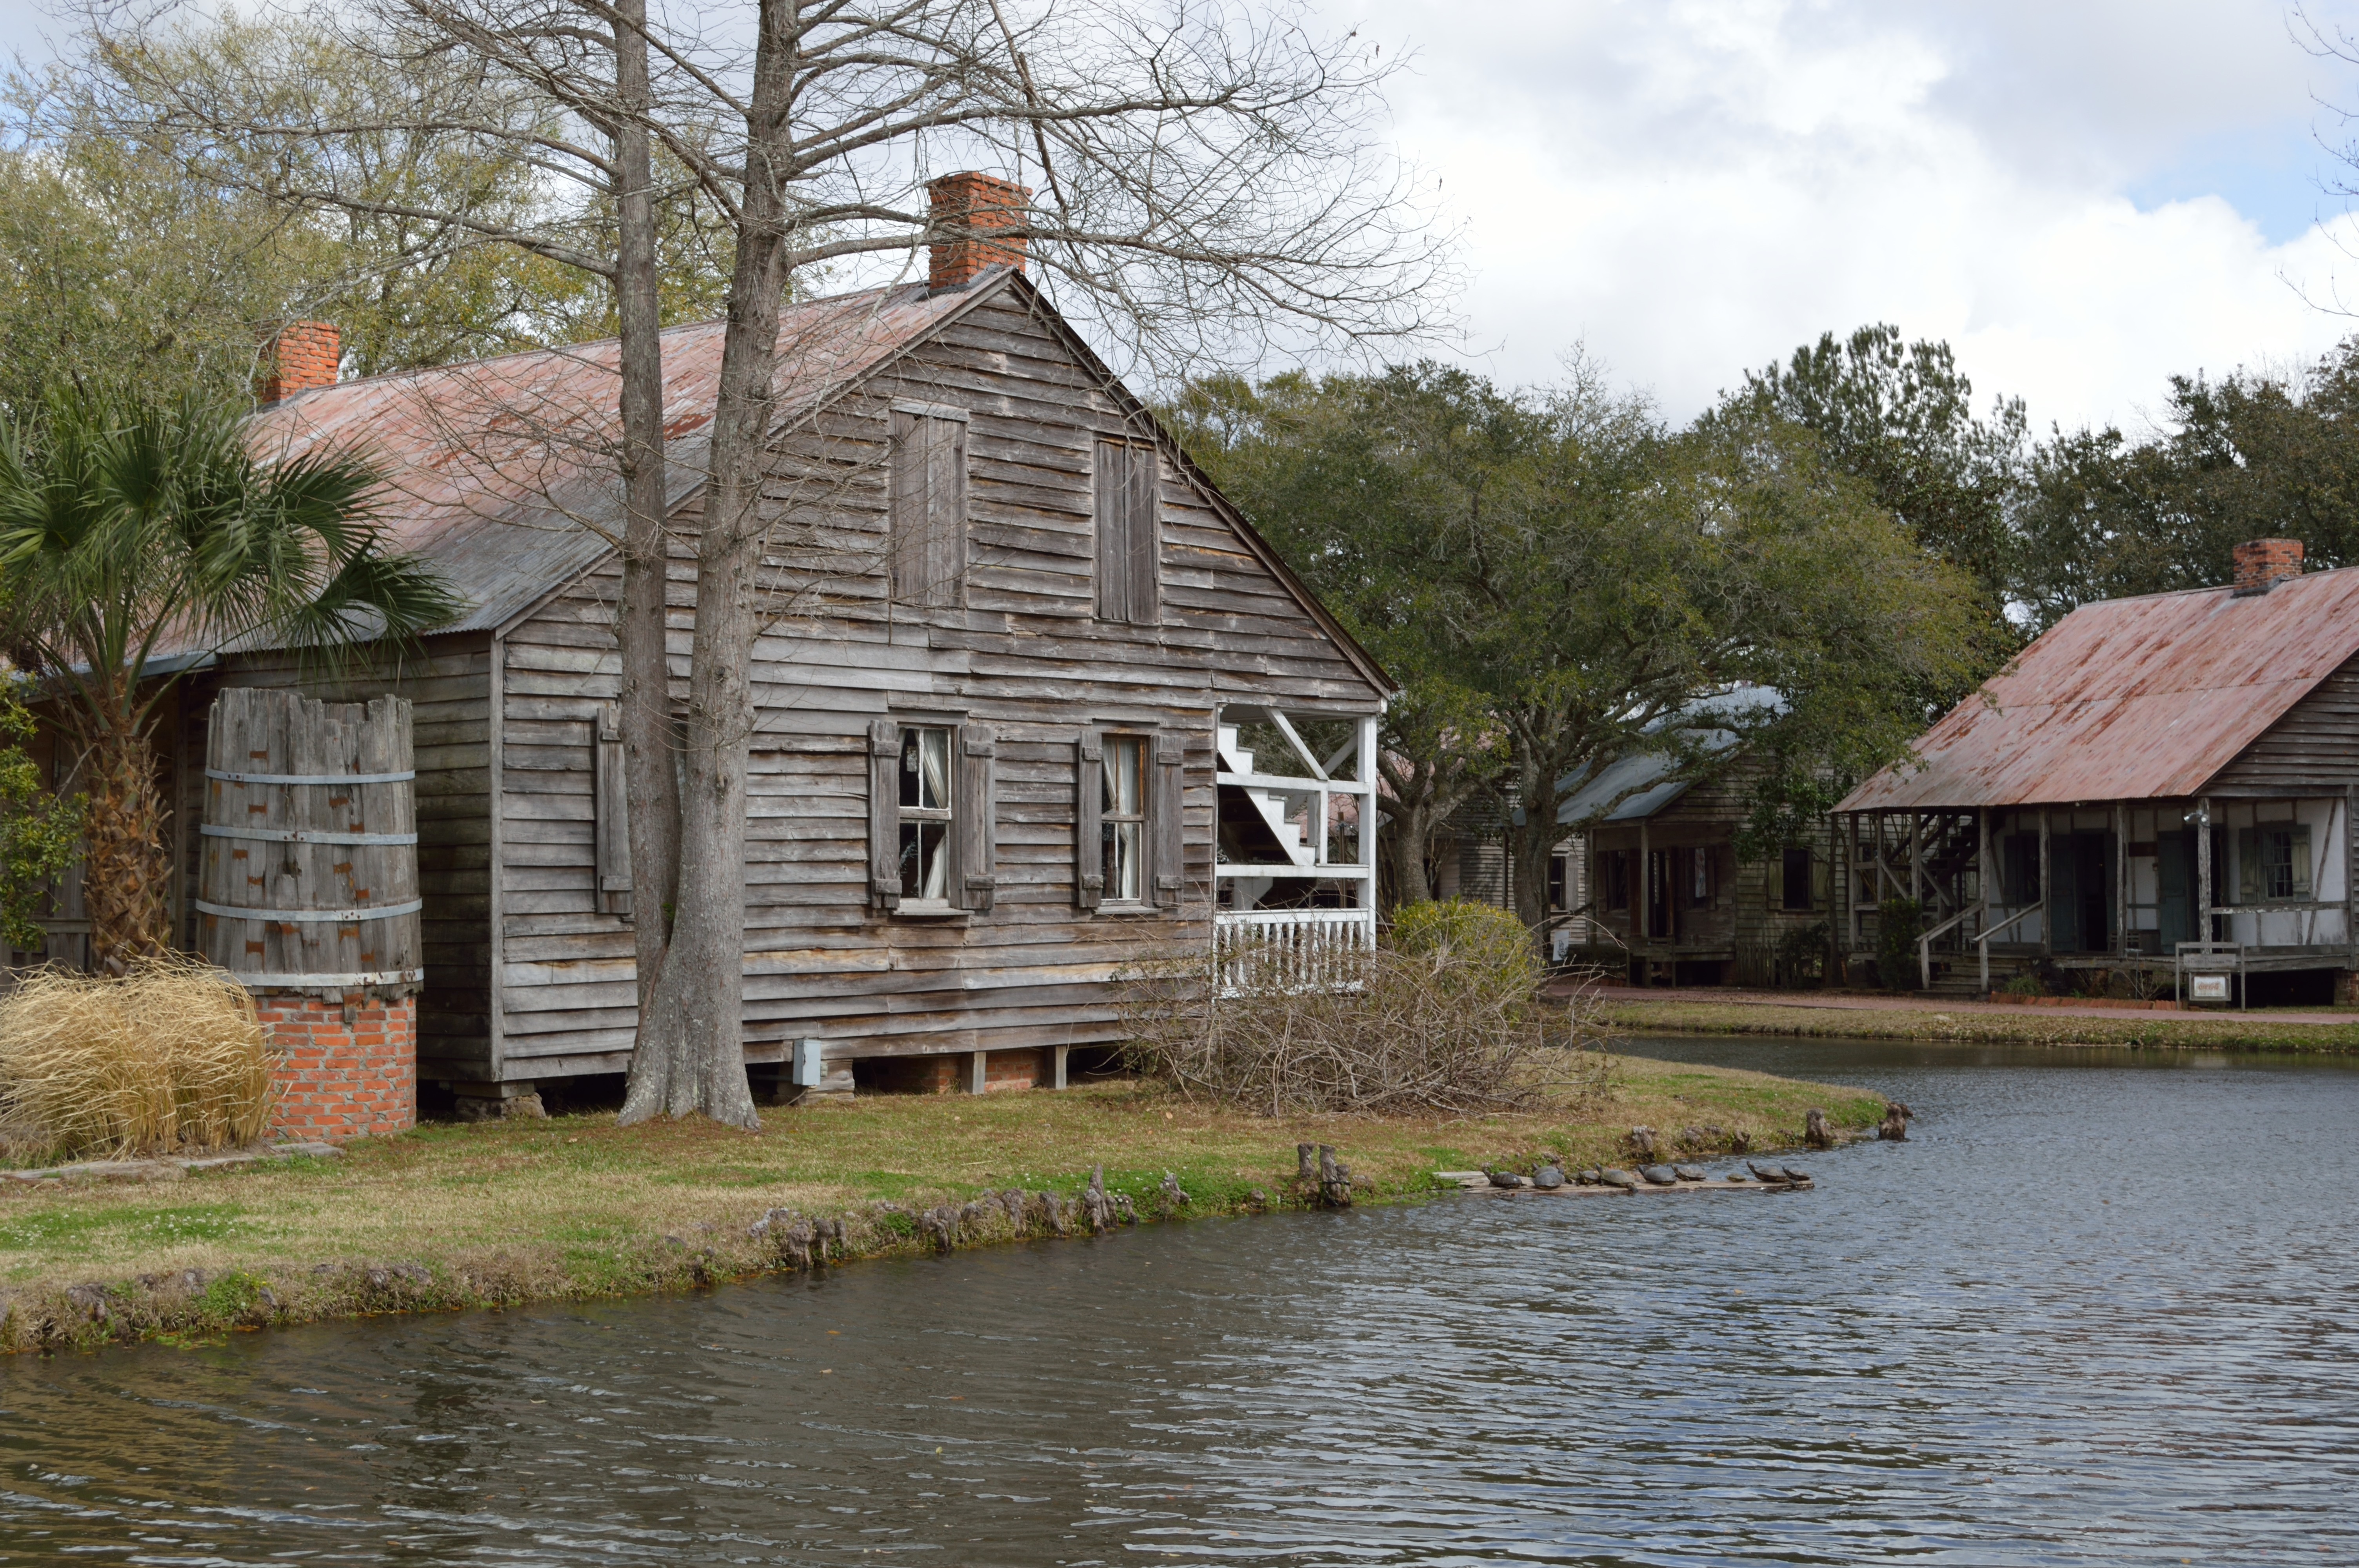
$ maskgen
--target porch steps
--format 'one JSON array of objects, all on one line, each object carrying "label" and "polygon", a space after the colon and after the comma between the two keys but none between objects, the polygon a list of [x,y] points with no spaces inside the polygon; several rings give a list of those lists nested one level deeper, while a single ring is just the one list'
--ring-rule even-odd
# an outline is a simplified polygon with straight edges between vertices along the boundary
[{"label": "porch steps", "polygon": [[[1955,956],[1935,959],[1936,971],[1932,988],[1916,992],[1919,996],[1954,1000],[1984,1000],[1987,995],[1980,983],[1980,966],[1978,957],[1971,953],[1962,957]],[[2016,955],[1993,953],[1990,962],[1990,989],[2003,989],[2010,979],[2036,968],[2037,959]]]},{"label": "porch steps", "polygon": [[[1245,786],[1243,793],[1253,802],[1266,827],[1295,866],[1309,866],[1314,863],[1315,847],[1304,843],[1302,827],[1287,816],[1282,797],[1276,793]],[[1219,761],[1223,771],[1248,776],[1254,772],[1255,752],[1239,747],[1239,729],[1235,725],[1218,726],[1217,740]]]}]

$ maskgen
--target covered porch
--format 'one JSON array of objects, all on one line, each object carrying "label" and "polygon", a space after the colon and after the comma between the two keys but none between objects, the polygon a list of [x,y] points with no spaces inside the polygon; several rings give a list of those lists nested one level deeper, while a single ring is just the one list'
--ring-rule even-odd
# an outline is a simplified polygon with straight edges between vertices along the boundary
[{"label": "covered porch", "polygon": [[[2125,971],[2158,991],[2243,999],[2243,978],[2255,973],[2359,968],[2351,844],[2352,791],[2265,797],[2201,796],[1933,810],[1854,811],[1843,817],[1854,871],[1846,911],[1848,947],[1856,955],[1875,951],[1886,902],[1911,901],[1919,910],[1915,980],[1921,989],[1965,970],[1980,993],[2024,967]],[[2231,986],[2190,983],[2197,977],[2227,977]]]},{"label": "covered porch", "polygon": [[1223,988],[1328,985],[1343,981],[1355,955],[1374,949],[1376,935],[1375,812],[1377,715],[1340,715],[1230,703],[1216,715],[1216,808],[1213,941],[1216,977]]}]

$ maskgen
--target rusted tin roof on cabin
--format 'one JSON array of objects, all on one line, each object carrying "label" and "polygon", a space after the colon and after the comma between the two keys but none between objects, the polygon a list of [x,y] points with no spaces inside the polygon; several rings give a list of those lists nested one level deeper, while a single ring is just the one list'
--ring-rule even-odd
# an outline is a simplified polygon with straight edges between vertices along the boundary
[{"label": "rusted tin roof on cabin", "polygon": [[2321,681],[2359,652],[2359,567],[2308,574],[2280,582],[2266,593],[2239,598],[2224,587],[2104,601],[2074,610],[1917,741],[1921,766],[1888,768],[1865,782],[1836,808],[1841,811],[1966,808],[2191,796]]},{"label": "rusted tin roof on cabin", "polygon": [[[404,546],[423,556],[470,606],[445,632],[495,629],[600,558],[621,530],[622,504],[612,450],[618,438],[616,342],[608,341],[348,382],[305,393],[257,413],[248,429],[258,456],[290,455],[324,445],[356,447],[372,454],[391,476],[379,502],[382,518]],[[928,334],[983,296],[997,279],[988,275],[965,290],[934,296],[922,285],[867,291],[789,307],[782,315],[774,425],[788,422]],[[669,505],[678,505],[703,481],[725,323],[713,321],[669,329],[663,335]]]}]

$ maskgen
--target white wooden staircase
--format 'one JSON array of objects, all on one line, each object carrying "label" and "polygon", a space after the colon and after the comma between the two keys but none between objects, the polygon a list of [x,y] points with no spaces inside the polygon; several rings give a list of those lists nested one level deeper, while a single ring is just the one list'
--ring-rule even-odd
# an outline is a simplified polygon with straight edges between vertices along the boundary
[{"label": "white wooden staircase", "polygon": [[1317,863],[1317,845],[1303,842],[1303,825],[1288,817],[1283,791],[1242,781],[1254,777],[1255,753],[1239,746],[1239,726],[1221,725],[1216,729],[1221,772],[1240,776],[1231,783],[1253,804],[1264,824],[1294,865],[1307,867]]}]

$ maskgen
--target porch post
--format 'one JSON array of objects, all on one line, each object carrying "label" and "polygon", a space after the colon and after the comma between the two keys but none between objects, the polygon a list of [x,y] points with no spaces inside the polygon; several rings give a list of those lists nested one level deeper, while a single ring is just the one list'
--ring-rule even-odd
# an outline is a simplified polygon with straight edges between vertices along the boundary
[{"label": "porch post", "polygon": [[2212,915],[2213,871],[2211,824],[2211,802],[2207,796],[2197,802],[2198,843],[2197,848],[2199,940],[2208,945],[2212,939],[2213,927]]},{"label": "porch post", "polygon": [[1652,984],[1650,962],[1653,903],[1655,895],[1650,849],[1649,820],[1643,816],[1639,819],[1637,879],[1639,886],[1636,902],[1638,913],[1636,932],[1642,966],[1642,984]]},{"label": "porch post", "polygon": [[1912,811],[1910,815],[1909,849],[1910,864],[1909,897],[1912,903],[1918,904],[1921,912],[1923,899],[1922,878],[1922,813]]},{"label": "porch post", "polygon": [[2040,949],[2043,957],[2053,956],[2052,935],[2054,911],[2050,876],[2050,809],[2043,805],[2039,811],[2038,857],[2041,927]]},{"label": "porch post", "polygon": [[1990,811],[1985,806],[1977,809],[1977,865],[1981,914],[1978,931],[1980,960],[1980,993],[1986,1000],[1990,989],[1990,972],[1988,945],[1992,908],[1992,862],[1990,849]]},{"label": "porch post", "polygon": [[2130,842],[2128,808],[2125,803],[2116,802],[2114,810],[2117,848],[2115,917],[2117,925],[2117,951],[2125,961],[2129,955],[2129,901],[2130,877],[2128,865]]},{"label": "porch post", "polygon": [[[2352,873],[2354,865],[2359,865],[2359,857],[2354,857],[2354,804],[2359,804],[2359,785],[2346,784],[2343,816],[2345,848],[2343,866],[2345,935],[2349,957],[2346,962],[2346,970],[2359,970],[2359,893]],[[2346,975],[2346,990],[2352,982]]]},{"label": "porch post", "polygon": [[1376,907],[1377,835],[1383,816],[1377,808],[1378,767],[1376,759],[1378,719],[1372,715],[1359,720],[1357,779],[1364,792],[1358,797],[1361,820],[1360,862],[1364,873],[1359,896],[1361,907],[1365,911],[1372,947]]},{"label": "porch post", "polygon": [[1856,865],[1859,827],[1857,812],[1841,817],[1843,827],[1841,889],[1846,914],[1847,929],[1846,959],[1858,951],[1861,938]]}]

